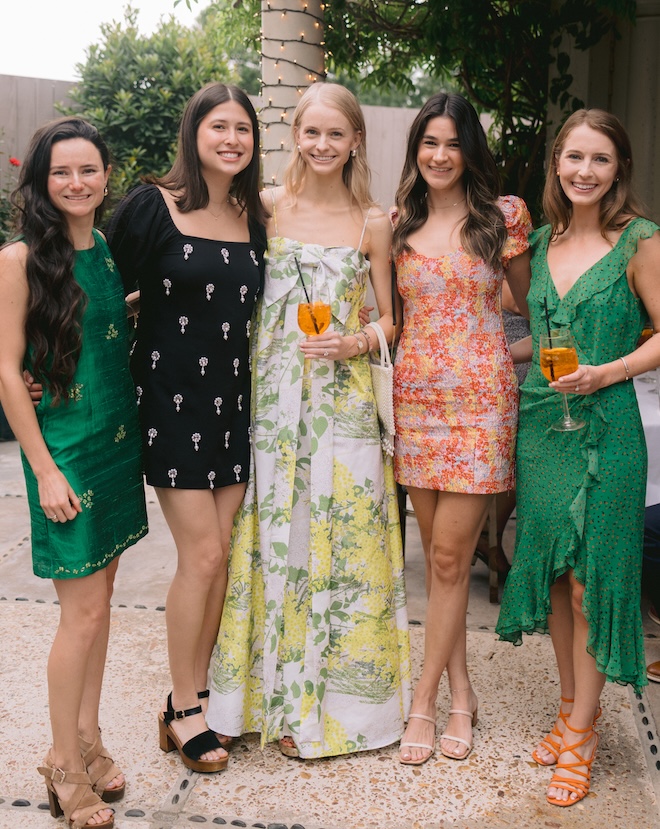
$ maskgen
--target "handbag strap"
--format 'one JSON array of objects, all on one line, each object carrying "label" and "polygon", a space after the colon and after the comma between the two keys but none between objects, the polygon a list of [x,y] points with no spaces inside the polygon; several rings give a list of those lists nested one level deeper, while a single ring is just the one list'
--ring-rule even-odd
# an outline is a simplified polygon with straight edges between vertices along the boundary
[{"label": "handbag strap", "polygon": [[379,342],[380,358],[380,363],[381,367],[387,367],[391,365],[391,361],[389,349],[383,329],[378,322],[369,322],[367,327],[371,327],[376,334]]}]

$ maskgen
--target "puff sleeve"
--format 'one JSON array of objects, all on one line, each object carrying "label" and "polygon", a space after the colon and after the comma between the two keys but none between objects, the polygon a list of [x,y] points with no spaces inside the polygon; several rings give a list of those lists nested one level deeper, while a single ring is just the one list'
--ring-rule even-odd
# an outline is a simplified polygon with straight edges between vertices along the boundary
[{"label": "puff sleeve", "polygon": [[498,205],[504,217],[508,236],[502,250],[502,262],[506,268],[511,259],[523,253],[529,246],[528,238],[532,228],[531,216],[525,203],[521,198],[511,195],[500,197]]},{"label": "puff sleeve", "polygon": [[125,295],[140,287],[140,283],[150,271],[169,230],[167,208],[158,188],[153,185],[140,185],[129,193],[119,204],[110,221],[107,232],[108,243],[122,278]]}]

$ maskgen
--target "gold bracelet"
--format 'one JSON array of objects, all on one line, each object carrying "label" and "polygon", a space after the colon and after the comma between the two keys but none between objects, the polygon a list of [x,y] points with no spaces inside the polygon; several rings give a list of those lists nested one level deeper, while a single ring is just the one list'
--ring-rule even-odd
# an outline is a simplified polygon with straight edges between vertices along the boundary
[{"label": "gold bracelet", "polygon": [[623,362],[625,370],[626,376],[626,381],[630,381],[632,379],[630,374],[628,365],[624,357],[622,355],[619,359]]}]

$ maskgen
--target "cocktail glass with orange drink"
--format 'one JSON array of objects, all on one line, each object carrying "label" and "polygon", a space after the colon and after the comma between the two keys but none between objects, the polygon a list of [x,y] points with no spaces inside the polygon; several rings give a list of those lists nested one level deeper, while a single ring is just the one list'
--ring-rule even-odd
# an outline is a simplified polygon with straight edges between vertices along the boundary
[{"label": "cocktail glass with orange drink", "polygon": [[[541,371],[549,382],[557,380],[561,377],[575,372],[579,364],[574,339],[569,329],[559,329],[540,336],[540,363]],[[552,424],[553,429],[559,431],[573,431],[581,429],[585,424],[584,420],[577,418],[572,418],[569,410],[566,391],[562,393],[563,416]]]}]

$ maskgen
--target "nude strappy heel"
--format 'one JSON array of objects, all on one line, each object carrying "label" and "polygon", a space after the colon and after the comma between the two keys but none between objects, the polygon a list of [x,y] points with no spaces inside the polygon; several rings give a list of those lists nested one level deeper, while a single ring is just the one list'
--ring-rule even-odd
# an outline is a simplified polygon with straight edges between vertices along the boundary
[{"label": "nude strappy heel", "polygon": [[[414,742],[401,742],[399,749],[399,761],[401,764],[414,765],[421,765],[428,761],[435,753],[435,746],[431,745]],[[401,750],[405,747],[425,748],[429,753],[425,756],[419,759],[403,759],[401,756]],[[434,736],[435,734],[436,720],[426,715],[410,713],[409,717],[409,721],[413,719],[418,719],[433,723],[434,727]]]}]

